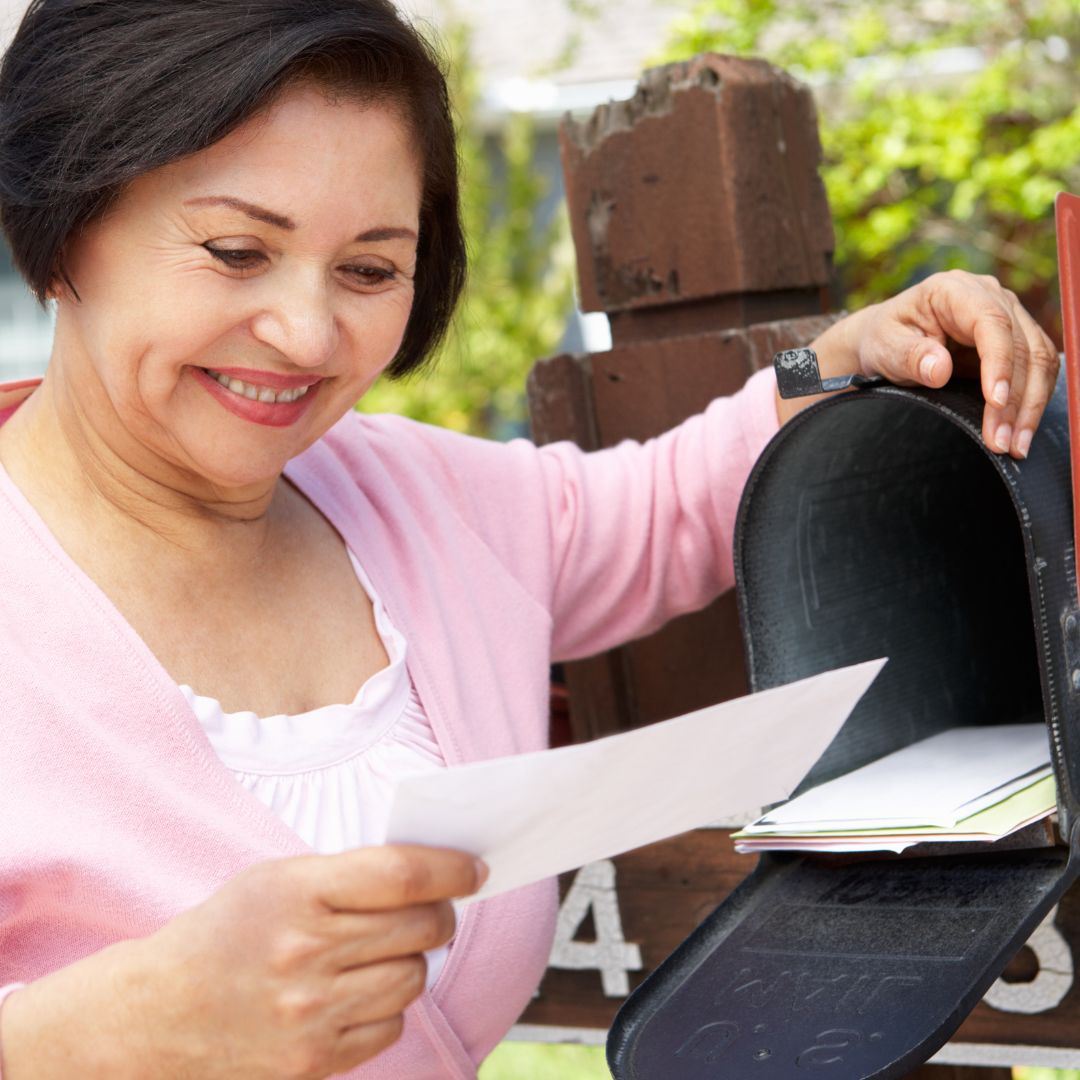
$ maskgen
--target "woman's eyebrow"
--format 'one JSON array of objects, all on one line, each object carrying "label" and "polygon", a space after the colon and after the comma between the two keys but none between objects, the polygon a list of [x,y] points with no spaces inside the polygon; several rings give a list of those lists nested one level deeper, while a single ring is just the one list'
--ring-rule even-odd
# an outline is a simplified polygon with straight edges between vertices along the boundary
[{"label": "woman's eyebrow", "polygon": [[296,224],[290,218],[241,199],[230,196],[209,195],[185,200],[184,205],[224,205],[240,211],[254,219],[282,229],[292,230],[296,228]]},{"label": "woman's eyebrow", "polygon": [[377,227],[361,233],[355,237],[355,242],[374,242],[393,239],[409,239],[415,242],[417,238],[416,232],[410,228],[400,227]]},{"label": "woman's eyebrow", "polygon": [[[236,197],[220,195],[209,195],[185,200],[184,205],[223,205],[237,210],[254,219],[282,229],[293,230],[297,227],[295,222],[286,216]],[[375,242],[394,239],[409,239],[415,242],[417,238],[416,232],[410,228],[386,226],[366,230],[355,237],[355,242]]]}]

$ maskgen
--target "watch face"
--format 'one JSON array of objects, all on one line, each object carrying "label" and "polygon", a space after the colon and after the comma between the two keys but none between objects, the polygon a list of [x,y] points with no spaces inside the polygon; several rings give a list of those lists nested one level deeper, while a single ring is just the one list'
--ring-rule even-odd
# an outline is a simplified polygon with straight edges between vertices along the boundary
[{"label": "watch face", "polygon": [[784,350],[775,354],[773,360],[780,396],[785,399],[819,394],[823,392],[817,356],[813,349],[806,348]]}]

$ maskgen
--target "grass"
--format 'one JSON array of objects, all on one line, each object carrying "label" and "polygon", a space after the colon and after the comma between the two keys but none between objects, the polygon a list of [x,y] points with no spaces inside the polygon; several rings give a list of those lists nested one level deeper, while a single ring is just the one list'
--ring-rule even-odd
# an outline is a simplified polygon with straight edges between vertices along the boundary
[{"label": "grass", "polygon": [[513,1042],[502,1042],[479,1069],[479,1080],[610,1080],[610,1074],[606,1066],[603,1047]]}]

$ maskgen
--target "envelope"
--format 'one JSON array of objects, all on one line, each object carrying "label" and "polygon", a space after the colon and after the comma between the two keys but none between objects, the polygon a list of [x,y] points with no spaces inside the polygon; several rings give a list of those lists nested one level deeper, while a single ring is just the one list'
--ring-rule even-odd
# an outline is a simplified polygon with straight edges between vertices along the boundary
[{"label": "envelope", "polygon": [[956,727],[926,738],[827,783],[822,784],[766,814],[746,831],[801,831],[801,825],[816,831],[934,826],[951,829],[961,819],[997,803],[1013,791],[1026,787],[1038,770],[1049,770],[1050,752],[1047,727],[1043,722],[1018,724]]},{"label": "envelope", "polygon": [[734,811],[787,798],[824,751],[887,661],[880,659],[833,671],[642,728],[580,745],[507,757],[401,778],[392,797],[386,841],[455,848],[483,857],[491,871],[486,884],[469,901],[486,898],[710,823]]}]

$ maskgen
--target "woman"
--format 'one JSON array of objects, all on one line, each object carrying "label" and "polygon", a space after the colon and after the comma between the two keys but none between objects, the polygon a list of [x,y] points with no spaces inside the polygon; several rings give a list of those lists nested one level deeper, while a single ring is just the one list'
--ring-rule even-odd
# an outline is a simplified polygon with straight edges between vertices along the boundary
[{"label": "woman", "polygon": [[[757,453],[799,403],[778,403],[771,372],[654,442],[586,455],[569,446],[496,445],[350,409],[380,374],[399,375],[420,365],[445,328],[464,277],[452,127],[439,66],[386,0],[34,0],[0,71],[0,193],[3,223],[16,263],[38,295],[57,301],[56,343],[45,379],[0,390],[0,681],[5,693],[0,759],[0,984],[8,983],[0,1030],[5,1080],[60,1077],[468,1077],[519,1015],[545,968],[556,906],[553,882],[469,906],[456,928],[450,900],[476,890],[484,870],[466,853],[378,845],[390,783],[403,772],[535,749],[545,744],[548,661],[599,652],[708,601],[731,584],[730,545],[737,497]],[[814,343],[826,374],[860,370],[939,387],[952,373],[946,336],[978,348],[989,444],[1023,457],[1056,377],[1057,357],[1046,336],[995,281],[949,273],[838,323]]]}]

